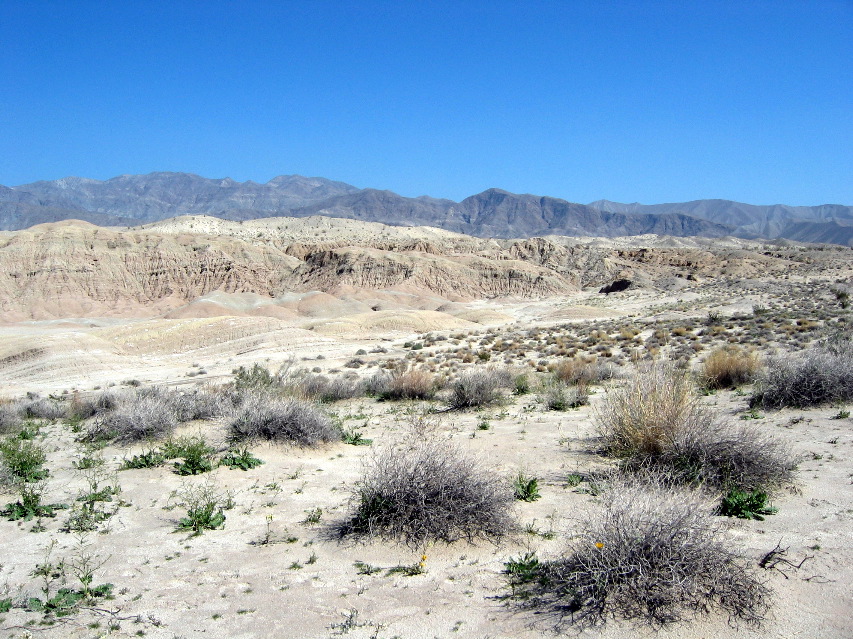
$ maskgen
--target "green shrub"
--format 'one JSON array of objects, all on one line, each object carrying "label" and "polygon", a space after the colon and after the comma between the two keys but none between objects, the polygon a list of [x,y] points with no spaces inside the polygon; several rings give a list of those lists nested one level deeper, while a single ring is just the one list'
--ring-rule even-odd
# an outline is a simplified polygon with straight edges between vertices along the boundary
[{"label": "green shrub", "polygon": [[165,455],[160,451],[156,449],[144,450],[139,455],[135,455],[130,458],[125,458],[121,466],[121,470],[148,468],[158,467],[166,461]]},{"label": "green shrub", "polygon": [[185,484],[172,495],[169,501],[186,509],[187,515],[178,521],[178,529],[183,530],[190,530],[199,535],[205,530],[213,530],[224,527],[226,519],[224,511],[233,505],[230,495],[218,487],[214,481],[209,480],[201,484]]}]

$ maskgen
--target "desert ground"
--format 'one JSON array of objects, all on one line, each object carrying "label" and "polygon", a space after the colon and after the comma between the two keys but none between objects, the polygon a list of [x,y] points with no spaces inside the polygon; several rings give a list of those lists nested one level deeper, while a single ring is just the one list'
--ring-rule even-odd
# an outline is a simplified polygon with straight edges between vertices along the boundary
[{"label": "desert ground", "polygon": [[[71,221],[0,234],[0,395],[7,412],[43,401],[65,412],[49,417],[24,416],[3,434],[45,450],[42,502],[73,506],[30,519],[0,518],[0,631],[7,637],[229,637],[523,638],[560,634],[609,637],[853,637],[853,465],[853,424],[844,402],[780,410],[750,407],[754,381],[707,391],[696,400],[725,423],[749,425],[789,446],[798,463],[794,480],[774,489],[770,502],[779,511],[760,520],[717,516],[721,536],[770,590],[768,612],[755,626],[713,609],[661,627],[617,617],[593,628],[557,623],[553,615],[513,598],[505,564],[530,552],[543,559],[561,556],[601,500],[588,479],[619,463],[602,451],[598,420],[609,400],[650,362],[665,361],[697,376],[709,354],[723,347],[754,353],[761,362],[806,351],[829,335],[850,330],[846,291],[853,275],[853,251],[839,246],[659,237],[484,240],[432,229],[394,227],[325,218],[259,220],[240,224],[191,216],[132,229],[103,228]],[[111,393],[136,394],[155,386],[173,393],[225,393],[238,372],[257,365],[288,380],[318,379],[353,386],[384,372],[423,371],[439,389],[430,399],[383,399],[363,393],[316,403],[350,438],[307,447],[254,440],[246,445],[264,464],[244,471],[221,465],[199,475],[181,476],[171,460],[148,468],[123,469],[127,461],[163,445],[163,440],[124,443],[87,436],[100,416],[68,417],[71,407]],[[498,539],[411,544],[337,534],[352,515],[358,483],[385,447],[420,437],[472,452],[508,483],[520,474],[538,479],[540,499],[512,503],[513,530]],[[499,401],[478,407],[452,409],[451,384],[471,370],[506,371],[529,381],[529,393],[503,389]],[[562,361],[596,363],[610,372],[587,387],[588,402],[555,407],[547,392]],[[224,524],[198,534],[180,527],[188,490],[207,486],[227,501]],[[216,461],[228,450],[232,411],[180,423],[171,438],[203,438]],[[70,519],[92,483],[113,488],[110,500],[96,506],[109,515],[87,527]],[[89,597],[62,611],[32,603],[87,585],[112,584],[110,596]],[[5,482],[0,506],[19,500],[20,483]],[[628,288],[605,294],[601,289],[621,279]],[[783,562],[765,561],[775,548]]]}]

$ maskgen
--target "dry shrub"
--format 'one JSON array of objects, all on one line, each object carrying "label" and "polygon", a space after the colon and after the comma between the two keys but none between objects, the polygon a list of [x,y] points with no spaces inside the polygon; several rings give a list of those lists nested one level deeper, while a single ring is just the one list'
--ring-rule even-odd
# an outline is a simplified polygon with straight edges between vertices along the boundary
[{"label": "dry shrub", "polygon": [[187,392],[172,391],[164,395],[167,400],[172,406],[178,421],[183,422],[198,420],[209,420],[228,414],[233,406],[226,395],[207,389],[199,389]]},{"label": "dry shrub", "polygon": [[668,365],[658,363],[640,368],[627,385],[608,394],[607,401],[597,414],[598,427],[609,453],[625,458],[624,467],[630,470],[651,469],[668,474],[674,481],[700,484],[718,490],[734,488],[745,490],[768,490],[793,480],[796,460],[784,442],[753,427],[733,425],[719,421],[715,414],[701,405],[687,373]]},{"label": "dry shrub", "polygon": [[748,560],[727,547],[721,526],[713,515],[713,505],[701,494],[685,488],[674,488],[669,481],[650,478],[624,477],[615,481],[601,494],[601,507],[584,520],[582,531],[573,538],[563,557],[542,563],[528,562],[525,572],[514,572],[515,595],[526,595],[531,606],[548,609],[557,616],[559,624],[574,623],[583,626],[599,625],[614,617],[643,620],[656,627],[667,623],[692,619],[696,613],[718,610],[728,613],[732,620],[758,624],[766,614],[770,592],[758,579]]},{"label": "dry shrub", "polygon": [[746,351],[737,347],[721,347],[711,352],[702,365],[700,376],[704,386],[711,389],[732,388],[752,381],[760,369],[760,362],[756,353]]},{"label": "dry shrub", "polygon": [[676,482],[697,484],[723,492],[733,489],[752,491],[758,490],[767,491],[794,480],[797,460],[786,443],[752,426],[736,426],[726,423],[692,421],[678,432],[669,446],[657,454],[638,454],[626,461],[626,468],[635,470],[648,469],[668,474]]},{"label": "dry shrub", "polygon": [[452,409],[461,409],[474,407],[487,406],[495,403],[502,398],[501,389],[514,388],[514,379],[509,371],[492,368],[465,371],[451,386],[451,393],[449,404]]},{"label": "dry shrub", "polygon": [[315,446],[321,443],[341,440],[341,434],[328,416],[312,403],[293,399],[276,399],[262,394],[246,397],[233,420],[229,423],[229,437],[233,442],[260,439],[281,443],[290,443],[302,446]]},{"label": "dry shrub", "polygon": [[426,400],[431,399],[435,396],[437,389],[436,380],[432,373],[421,369],[411,369],[393,372],[389,375],[385,373],[380,373],[374,376],[373,387],[380,390],[376,394],[380,399],[393,400]]},{"label": "dry shrub", "polygon": [[114,409],[98,414],[84,439],[94,440],[113,439],[121,443],[129,443],[153,439],[163,438],[173,433],[178,423],[173,405],[157,391],[144,393],[128,394],[121,397],[118,404]]},{"label": "dry shrub", "polygon": [[766,409],[778,409],[786,407],[799,408],[835,403],[853,401],[853,343],[846,339],[836,339],[799,353],[770,358],[763,373],[758,379],[756,390],[750,400],[751,406],[760,406]]},{"label": "dry shrub", "polygon": [[413,443],[387,447],[376,454],[355,492],[356,507],[353,516],[341,529],[341,533],[400,540],[413,547],[421,547],[428,543],[440,541],[450,543],[463,538],[471,542],[478,538],[499,539],[514,528],[511,510],[514,501],[512,489],[506,480],[486,468],[476,456],[447,441],[416,439]]},{"label": "dry shrub", "polygon": [[8,402],[0,403],[0,434],[11,432],[20,428],[23,422],[23,412],[18,402]]},{"label": "dry shrub", "polygon": [[602,362],[595,358],[586,358],[576,357],[564,359],[552,366],[552,372],[556,379],[566,384],[592,384],[611,379],[615,376],[614,367],[610,364]]},{"label": "dry shrub", "polygon": [[300,381],[298,387],[298,394],[305,398],[323,402],[332,402],[360,397],[365,394],[365,384],[359,379],[357,375],[329,378],[323,375],[307,374]]},{"label": "dry shrub", "polygon": [[587,385],[583,383],[575,385],[570,385],[555,379],[545,384],[540,394],[540,399],[548,410],[560,411],[564,411],[582,406],[587,405],[589,400]]},{"label": "dry shrub", "polygon": [[52,420],[60,419],[64,417],[66,413],[66,409],[65,404],[57,400],[38,397],[38,396],[22,400],[19,404],[25,418],[30,418]]},{"label": "dry shrub", "polygon": [[618,456],[629,456],[637,454],[656,455],[670,446],[677,432],[695,423],[700,426],[711,421],[710,415],[701,406],[692,381],[685,372],[668,363],[656,362],[639,366],[633,378],[624,386],[608,392],[605,403],[596,411],[597,425],[608,453]]}]

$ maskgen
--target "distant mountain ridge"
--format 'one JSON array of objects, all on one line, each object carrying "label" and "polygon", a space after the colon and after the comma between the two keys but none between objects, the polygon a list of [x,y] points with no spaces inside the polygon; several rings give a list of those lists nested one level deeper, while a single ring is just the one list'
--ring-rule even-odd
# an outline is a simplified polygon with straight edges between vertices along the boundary
[{"label": "distant mountain ridge", "polygon": [[625,204],[603,200],[586,205],[551,197],[511,193],[494,187],[458,202],[424,196],[410,199],[389,191],[358,187],[324,178],[282,175],[262,184],[251,181],[238,182],[229,178],[211,179],[188,173],[158,172],[145,175],[123,175],[104,181],[74,177],[10,187],[0,186],[0,230],[17,230],[41,223],[76,218],[104,226],[134,226],[182,215],[209,215],[236,221],[275,216],[301,217],[321,215],[398,225],[431,226],[480,237],[518,238],[548,235],[589,236],[606,237],[652,233],[679,236],[721,237],[727,235],[789,239],[847,244],[853,242],[853,208],[837,204],[812,207],[758,206],[722,200],[709,200],[655,205]]}]

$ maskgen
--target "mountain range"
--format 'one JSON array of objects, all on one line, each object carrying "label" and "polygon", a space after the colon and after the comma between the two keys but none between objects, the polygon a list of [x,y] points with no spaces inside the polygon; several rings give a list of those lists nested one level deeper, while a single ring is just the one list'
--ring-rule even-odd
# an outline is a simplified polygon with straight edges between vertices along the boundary
[{"label": "mountain range", "polygon": [[9,187],[0,185],[0,230],[16,230],[47,222],[78,219],[104,226],[135,226],[182,215],[208,215],[236,221],[276,216],[301,217],[320,215],[397,225],[430,226],[481,237],[518,238],[551,235],[611,237],[652,233],[661,235],[717,237],[730,235],[747,238],[785,238],[800,241],[853,245],[853,207],[831,204],[810,207],[780,205],[760,206],[724,200],[708,200],[650,205],[617,203],[606,200],[580,204],[552,197],[513,193],[493,188],[458,202],[424,196],[411,199],[386,190],[362,189],[337,181],[293,175],[277,177],[263,184],[251,181],[239,182],[229,178],[211,179],[188,173],[160,172],[143,175],[123,175],[104,181],[73,177]]}]

